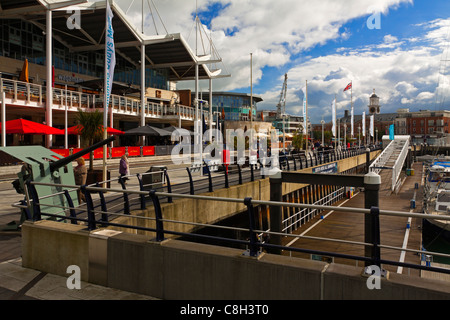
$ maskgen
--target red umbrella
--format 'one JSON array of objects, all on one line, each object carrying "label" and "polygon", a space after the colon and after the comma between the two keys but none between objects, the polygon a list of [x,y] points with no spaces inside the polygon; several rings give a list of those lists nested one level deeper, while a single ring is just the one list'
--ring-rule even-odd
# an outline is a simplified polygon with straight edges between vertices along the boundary
[{"label": "red umbrella", "polygon": [[[80,135],[83,127],[82,125],[75,125],[77,126],[69,127],[68,130],[68,134]],[[124,134],[124,132],[110,127],[107,128],[107,133],[113,135],[119,135]]]},{"label": "red umbrella", "polygon": [[49,134],[54,135],[63,135],[65,131],[56,128],[35,122],[23,119],[17,119],[15,120],[6,121],[5,125],[7,134],[26,134],[45,135]]}]

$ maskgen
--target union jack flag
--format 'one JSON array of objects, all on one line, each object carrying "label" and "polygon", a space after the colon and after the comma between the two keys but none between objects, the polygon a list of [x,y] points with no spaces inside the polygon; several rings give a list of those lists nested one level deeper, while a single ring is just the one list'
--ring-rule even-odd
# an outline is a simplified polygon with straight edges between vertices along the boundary
[{"label": "union jack flag", "polygon": [[351,89],[352,87],[352,81],[351,84],[350,82],[344,90],[344,92]]}]

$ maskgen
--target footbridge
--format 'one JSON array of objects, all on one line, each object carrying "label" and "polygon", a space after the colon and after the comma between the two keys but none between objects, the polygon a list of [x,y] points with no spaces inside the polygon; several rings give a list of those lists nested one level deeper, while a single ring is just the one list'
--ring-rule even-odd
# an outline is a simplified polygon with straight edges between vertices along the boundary
[{"label": "footbridge", "polygon": [[389,142],[382,152],[373,162],[370,166],[370,171],[379,174],[381,177],[383,187],[382,192],[388,194],[398,189],[402,180],[403,167],[404,167],[406,163],[409,169],[411,167],[410,136],[395,136],[394,139]]}]

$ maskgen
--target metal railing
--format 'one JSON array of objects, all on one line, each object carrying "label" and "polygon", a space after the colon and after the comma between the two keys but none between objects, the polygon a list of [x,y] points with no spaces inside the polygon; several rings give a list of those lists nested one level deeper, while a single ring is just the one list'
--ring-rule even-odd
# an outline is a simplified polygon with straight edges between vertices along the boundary
[{"label": "metal railing", "polygon": [[[33,106],[38,107],[43,107],[46,99],[46,93],[45,86],[10,79],[0,78],[0,91],[4,91],[9,102],[7,103]],[[85,109],[103,108],[103,95],[98,95],[59,88],[52,88],[53,94],[52,100],[54,108],[63,109],[67,106],[69,111],[80,108]],[[171,106],[163,105],[147,101],[144,106],[144,116],[151,118],[159,118],[169,116],[178,116],[182,119],[187,120],[194,120],[195,116],[195,108],[178,104]],[[115,114],[140,115],[141,111],[141,99],[111,94],[110,107]],[[205,117],[205,121],[209,121],[209,111],[202,111]]]},{"label": "metal railing", "polygon": [[[35,196],[37,192],[30,192],[32,198],[14,206],[34,212],[30,219],[36,221],[41,220],[44,215],[55,220],[63,222],[69,221],[74,224],[82,223],[87,225],[88,230],[95,230],[99,227],[113,227],[150,232],[155,234],[156,241],[162,241],[169,235],[208,240],[216,240],[229,245],[239,245],[248,248],[246,252],[251,256],[258,256],[264,249],[269,252],[273,250],[306,253],[362,261],[367,265],[388,265],[450,274],[450,269],[383,259],[381,255],[381,249],[411,252],[421,255],[430,255],[450,257],[450,255],[440,253],[382,245],[379,220],[381,215],[424,219],[424,214],[398,211],[384,210],[374,207],[370,209],[312,204],[302,204],[270,201],[256,200],[249,197],[243,199],[162,192],[158,192],[154,190],[144,191],[86,186],[80,186],[86,198],[86,209],[52,205],[59,208],[64,215],[45,213],[40,212],[39,205],[40,198]],[[339,211],[368,215],[378,222],[373,224],[374,241],[370,243],[320,237],[314,237],[256,229],[255,206],[278,206],[302,210]],[[164,218],[162,214],[160,198],[175,198],[240,203],[245,205],[249,223],[247,228],[223,226],[189,221],[183,221]],[[280,236],[288,238],[302,238],[311,240],[336,242],[374,248],[370,257],[279,245],[266,240],[272,236]],[[128,196],[134,195],[140,198],[149,196],[154,208],[154,217],[147,217],[136,215],[131,215],[131,212],[119,213],[112,213],[106,206],[103,196],[105,192],[112,193],[117,193]],[[207,227],[245,232],[247,239],[241,239],[171,230],[165,227],[165,223],[190,225],[198,227]],[[134,225],[114,222],[114,217],[124,216],[154,221],[154,227],[142,227],[138,222]],[[68,189],[80,188],[79,186],[61,185],[28,181],[27,188],[31,190],[37,185],[58,186],[67,189],[61,192],[70,199]],[[92,194],[99,194],[101,203],[98,207],[94,205]],[[450,216],[427,216],[427,219],[433,219],[450,220]],[[86,210],[86,217],[81,217],[76,214],[74,210]]]},{"label": "metal railing", "polygon": [[395,188],[399,177],[403,167],[405,161],[408,154],[409,146],[409,139],[406,140],[402,140],[406,142],[404,142],[402,149],[395,162],[393,167],[392,174],[392,184],[391,189],[393,192]]}]

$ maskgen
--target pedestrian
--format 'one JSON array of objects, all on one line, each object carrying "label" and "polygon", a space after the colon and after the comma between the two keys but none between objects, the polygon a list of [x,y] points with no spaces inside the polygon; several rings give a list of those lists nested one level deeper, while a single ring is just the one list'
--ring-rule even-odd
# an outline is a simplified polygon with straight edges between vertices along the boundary
[{"label": "pedestrian", "polygon": [[[129,167],[128,160],[126,154],[125,154],[123,155],[122,156],[120,162],[119,170],[120,176],[126,184],[126,180],[128,180],[129,179],[125,176],[129,174]],[[119,182],[120,184],[120,179]]]},{"label": "pedestrian", "polygon": [[[77,161],[77,165],[74,169],[74,173],[75,183],[77,185],[84,185],[86,184],[87,176],[87,168],[86,168],[84,159],[80,157],[75,161]],[[79,187],[77,191],[78,195],[78,199],[80,203],[81,201],[86,202],[84,194],[82,193],[80,188]]]}]

